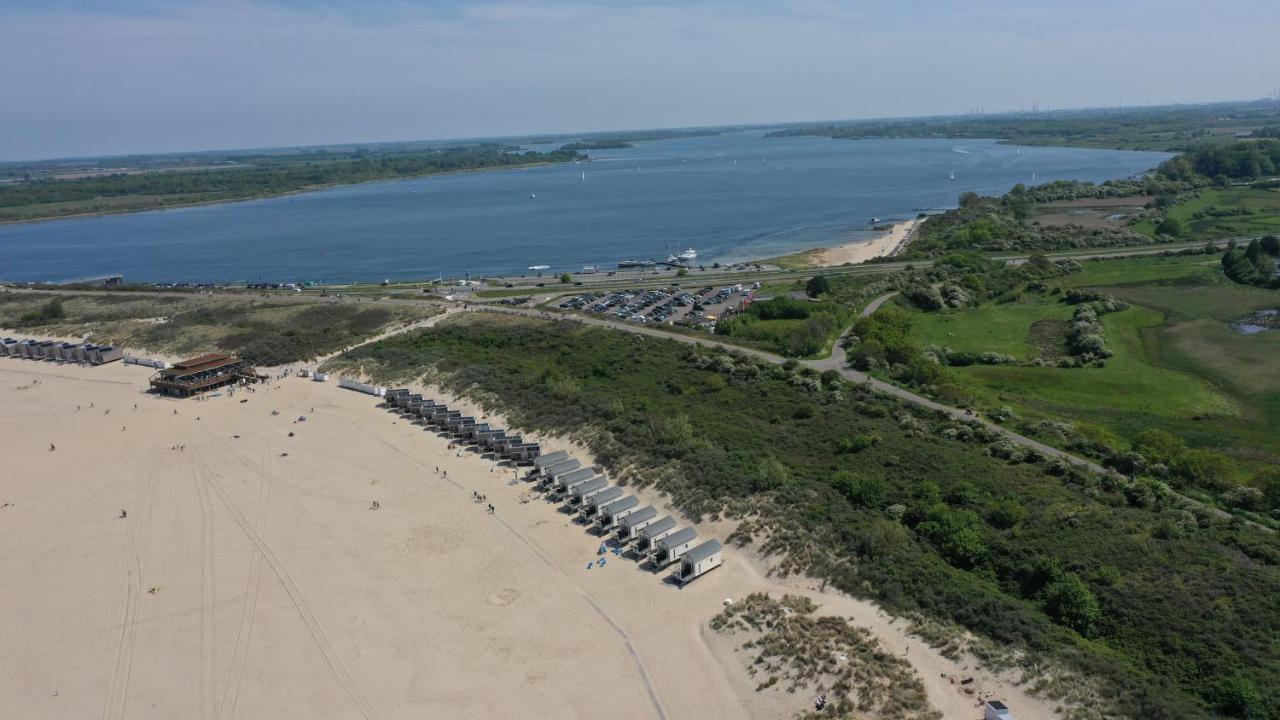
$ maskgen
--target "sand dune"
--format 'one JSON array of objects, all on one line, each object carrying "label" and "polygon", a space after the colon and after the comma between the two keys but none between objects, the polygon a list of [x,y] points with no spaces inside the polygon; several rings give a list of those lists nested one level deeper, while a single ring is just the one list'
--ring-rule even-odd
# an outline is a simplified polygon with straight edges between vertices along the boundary
[{"label": "sand dune", "polygon": [[[297,378],[203,402],[160,399],[142,393],[150,369],[133,366],[71,367],[0,358],[0,432],[5,470],[0,476],[0,652],[0,717],[11,718],[692,718],[788,717],[809,704],[805,696],[753,692],[733,645],[706,637],[706,624],[727,598],[758,590],[806,592],[832,611],[874,626],[892,649],[909,642],[935,705],[952,717],[976,717],[972,701],[937,679],[949,667],[865,603],[766,578],[747,553],[732,551],[725,567],[680,590],[620,557],[587,571],[599,542],[545,501],[519,502],[524,485],[510,485],[511,471],[446,449],[446,442],[378,408],[373,398]],[[492,516],[470,497],[483,492],[498,510]]]}]

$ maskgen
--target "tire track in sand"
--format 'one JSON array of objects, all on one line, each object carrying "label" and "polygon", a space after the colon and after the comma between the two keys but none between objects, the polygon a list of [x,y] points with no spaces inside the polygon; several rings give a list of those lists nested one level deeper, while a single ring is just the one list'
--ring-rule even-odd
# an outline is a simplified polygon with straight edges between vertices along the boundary
[{"label": "tire track in sand", "polygon": [[343,664],[340,657],[323,631],[322,627],[300,591],[282,563],[265,541],[234,504],[224,490],[210,475],[207,466],[202,463],[200,472],[203,482],[211,489],[261,555],[282,585],[312,638],[329,670],[350,702],[365,720],[377,720],[380,716]]},{"label": "tire track in sand", "polygon": [[[250,553],[249,564],[230,665],[226,682],[216,704],[216,715],[220,720],[234,718],[253,629],[261,582],[263,561],[261,553],[255,548]],[[255,530],[259,537],[264,537],[271,484],[269,474],[261,473],[259,480],[259,490],[254,522]],[[269,468],[269,452],[265,445],[261,453],[261,464]]]},{"label": "tire track in sand", "polygon": [[[149,468],[143,489],[142,504],[143,510],[140,517],[135,515],[136,522],[121,522],[121,539],[127,574],[125,607],[122,615],[120,635],[112,666],[112,677],[109,685],[103,714],[104,720],[122,720],[125,715],[133,666],[133,658],[138,630],[138,615],[142,598],[142,558],[148,533],[149,519],[154,516],[154,494],[150,491],[159,469],[154,461]],[[124,505],[127,497],[127,479],[122,476],[117,481],[119,497]]]},{"label": "tire track in sand", "polygon": [[199,641],[201,664],[199,681],[200,717],[207,720],[215,709],[213,705],[215,688],[216,648],[216,588],[214,548],[214,533],[211,501],[208,490],[193,470],[191,477],[196,492],[200,513],[201,537],[200,616],[200,634]]}]

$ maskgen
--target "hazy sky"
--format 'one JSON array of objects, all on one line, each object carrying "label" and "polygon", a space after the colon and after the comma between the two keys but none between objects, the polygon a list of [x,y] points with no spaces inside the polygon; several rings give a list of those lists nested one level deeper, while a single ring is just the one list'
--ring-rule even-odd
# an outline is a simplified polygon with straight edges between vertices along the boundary
[{"label": "hazy sky", "polygon": [[1018,109],[1258,98],[1280,88],[1280,3],[1275,0],[1062,0],[896,0],[688,1],[636,0],[493,2],[462,0],[0,0],[0,159],[534,133],[949,113]]}]

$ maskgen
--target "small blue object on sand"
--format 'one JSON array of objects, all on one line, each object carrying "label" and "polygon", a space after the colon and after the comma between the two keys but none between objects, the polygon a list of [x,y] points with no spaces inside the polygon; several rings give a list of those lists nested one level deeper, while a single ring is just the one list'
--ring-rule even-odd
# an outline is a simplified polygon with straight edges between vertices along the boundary
[{"label": "small blue object on sand", "polygon": [[593,566],[593,563],[590,562],[586,564],[586,569],[590,570]]}]

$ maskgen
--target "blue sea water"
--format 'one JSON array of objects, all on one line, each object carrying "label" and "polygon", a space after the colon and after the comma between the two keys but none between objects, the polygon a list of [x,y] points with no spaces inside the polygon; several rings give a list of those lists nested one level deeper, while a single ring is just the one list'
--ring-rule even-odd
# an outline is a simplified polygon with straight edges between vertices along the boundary
[{"label": "blue sea water", "polygon": [[873,216],[885,222],[951,206],[962,191],[1002,194],[1015,184],[1071,179],[1099,182],[1147,171],[1169,156],[1165,153],[1008,146],[989,140],[834,140],[810,137],[770,138],[756,131],[643,143],[632,148],[592,152],[590,162],[371,183],[272,199],[130,214],[0,226],[0,280],[53,281],[120,272],[128,281],[167,282],[316,281],[327,282],[522,274],[529,265],[550,265],[550,272],[575,271],[588,264],[613,268],[622,259],[663,259],[671,251],[694,247],[705,265],[761,258],[864,238]]}]

